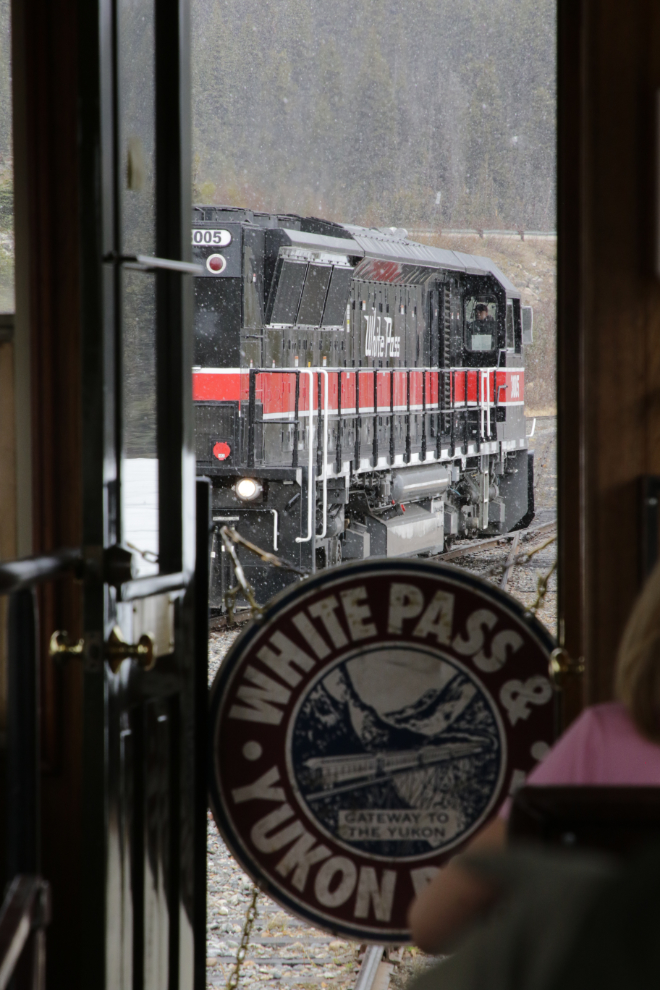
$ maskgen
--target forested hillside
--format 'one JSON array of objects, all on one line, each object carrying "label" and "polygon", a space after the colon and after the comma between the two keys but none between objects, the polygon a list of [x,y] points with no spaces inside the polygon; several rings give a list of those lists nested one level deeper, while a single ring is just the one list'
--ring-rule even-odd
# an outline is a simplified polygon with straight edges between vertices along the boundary
[{"label": "forested hillside", "polygon": [[555,0],[336,0],[192,0],[193,30],[192,58],[195,199],[284,212],[299,212],[352,222],[409,226],[454,226],[553,229],[555,225]]}]

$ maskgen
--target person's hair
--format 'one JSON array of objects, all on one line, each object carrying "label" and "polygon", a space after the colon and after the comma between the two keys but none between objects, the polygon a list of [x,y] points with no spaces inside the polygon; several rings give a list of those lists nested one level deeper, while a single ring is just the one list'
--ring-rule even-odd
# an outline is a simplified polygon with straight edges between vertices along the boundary
[{"label": "person's hair", "polygon": [[634,606],[625,628],[619,648],[616,665],[615,688],[616,696],[626,707],[638,731],[649,739],[660,742],[660,561],[654,568]]},{"label": "person's hair", "polygon": [[478,303],[476,306],[476,312],[481,312],[485,311],[488,312],[488,308],[487,304],[482,303]]}]

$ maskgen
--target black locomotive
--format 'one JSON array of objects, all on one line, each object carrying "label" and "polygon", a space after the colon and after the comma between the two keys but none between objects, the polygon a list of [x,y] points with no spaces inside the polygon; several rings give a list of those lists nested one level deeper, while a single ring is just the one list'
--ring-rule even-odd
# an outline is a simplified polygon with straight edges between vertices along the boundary
[{"label": "black locomotive", "polygon": [[[196,452],[198,473],[212,478],[214,528],[229,524],[249,540],[309,573],[347,559],[439,553],[456,537],[502,533],[527,525],[533,517],[533,459],[527,448],[524,413],[524,344],[531,342],[531,309],[521,306],[520,293],[490,260],[410,242],[404,229],[371,229],[290,215],[271,215],[233,208],[198,206],[193,209],[193,259],[204,266],[205,275],[195,279],[195,358]],[[262,602],[296,578],[239,550],[249,580]],[[218,606],[233,580],[229,556],[214,538],[211,603]]]}]

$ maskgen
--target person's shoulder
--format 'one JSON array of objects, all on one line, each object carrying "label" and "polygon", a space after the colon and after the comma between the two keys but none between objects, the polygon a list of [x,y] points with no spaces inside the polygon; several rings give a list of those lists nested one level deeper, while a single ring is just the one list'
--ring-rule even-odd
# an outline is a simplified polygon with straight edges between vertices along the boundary
[{"label": "person's shoulder", "polygon": [[599,763],[605,740],[621,733],[613,729],[610,724],[612,716],[607,710],[610,705],[597,705],[586,709],[572,722],[538,766],[533,770],[528,779],[530,783],[551,785],[586,784],[594,781],[594,763]]},{"label": "person's shoulder", "polygon": [[576,728],[578,723],[583,730],[598,731],[608,734],[615,732],[636,732],[634,725],[626,708],[621,702],[607,702],[590,706],[583,711],[575,722]]}]

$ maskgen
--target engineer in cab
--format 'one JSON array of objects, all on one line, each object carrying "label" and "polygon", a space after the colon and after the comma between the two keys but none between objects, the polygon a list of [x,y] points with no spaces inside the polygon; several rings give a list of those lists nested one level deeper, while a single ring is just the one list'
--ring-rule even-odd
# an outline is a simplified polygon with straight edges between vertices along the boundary
[{"label": "engineer in cab", "polygon": [[496,332],[496,322],[493,316],[490,312],[488,304],[484,302],[478,302],[475,307],[474,312],[474,318],[468,323],[470,338],[470,347],[472,351],[488,351],[492,350]]}]

